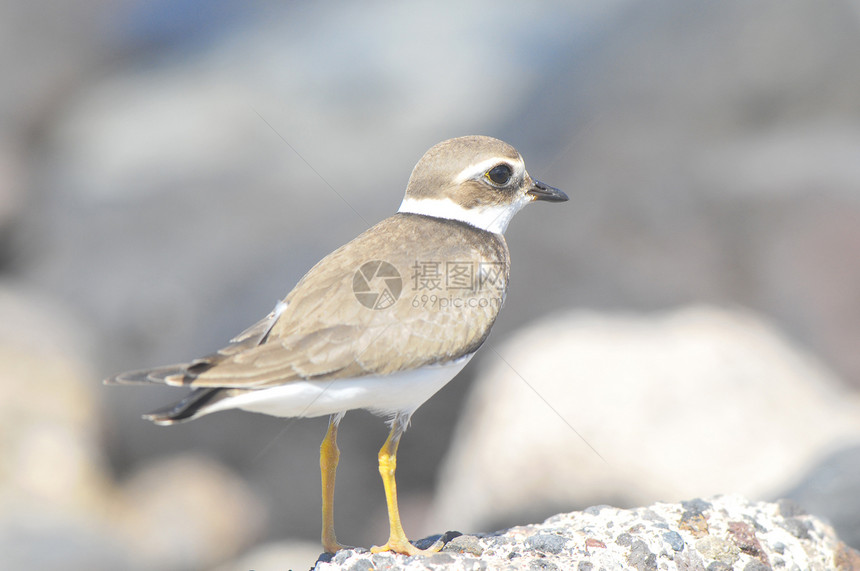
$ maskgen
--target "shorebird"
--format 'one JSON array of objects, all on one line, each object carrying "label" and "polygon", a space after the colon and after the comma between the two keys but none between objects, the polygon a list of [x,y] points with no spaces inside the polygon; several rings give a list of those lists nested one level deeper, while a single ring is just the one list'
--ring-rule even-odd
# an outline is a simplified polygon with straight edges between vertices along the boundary
[{"label": "shorebird", "polygon": [[397,448],[414,411],[462,370],[487,337],[503,303],[508,283],[510,264],[508,248],[503,234],[515,213],[534,201],[562,202],[569,199],[563,192],[529,177],[520,154],[504,141],[482,136],[469,136],[447,140],[432,147],[415,165],[398,211],[319,261],[268,316],[236,336],[218,352],[186,363],[118,374],[105,382],[109,384],[156,383],[193,389],[182,401],[144,416],[159,425],[171,425],[221,410],[239,409],[282,417],[330,416],[320,455],[322,486],[322,545],[328,553],[342,548],[335,536],[333,499],[339,452],[337,440],[338,426],[347,411],[362,408],[387,418],[391,430],[377,457],[386,497],[390,528],[389,541],[371,550],[414,554],[437,551],[441,542],[422,552],[407,540],[399,515],[395,479]]}]

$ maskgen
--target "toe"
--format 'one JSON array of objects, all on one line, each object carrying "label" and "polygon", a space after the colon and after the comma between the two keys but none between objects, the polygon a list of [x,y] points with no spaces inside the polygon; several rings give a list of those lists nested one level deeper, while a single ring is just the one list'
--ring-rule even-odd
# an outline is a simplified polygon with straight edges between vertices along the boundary
[{"label": "toe", "polygon": [[343,545],[339,543],[335,540],[336,541],[324,542],[323,545],[324,552],[333,554],[340,550],[347,549],[352,549],[352,546]]},{"label": "toe", "polygon": [[433,545],[428,548],[423,550],[419,549],[406,540],[390,539],[385,545],[372,547],[370,552],[375,553],[389,551],[406,555],[431,555],[440,551],[444,544],[441,539],[437,540]]}]

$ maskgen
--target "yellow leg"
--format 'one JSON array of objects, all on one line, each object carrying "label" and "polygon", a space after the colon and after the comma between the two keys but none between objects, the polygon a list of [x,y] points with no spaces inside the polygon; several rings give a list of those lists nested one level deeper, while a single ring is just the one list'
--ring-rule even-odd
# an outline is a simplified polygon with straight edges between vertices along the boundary
[{"label": "yellow leg", "polygon": [[337,444],[337,431],[340,418],[336,416],[331,416],[327,433],[320,447],[320,460],[322,491],[322,544],[325,552],[332,553],[344,548],[337,541],[334,529],[334,496],[336,471],[340,453]]},{"label": "yellow leg", "polygon": [[396,455],[400,438],[405,428],[406,423],[395,420],[390,434],[378,454],[379,469],[383,482],[388,511],[390,528],[390,537],[385,545],[371,547],[372,552],[392,551],[398,553],[409,555],[424,554],[431,554],[439,551],[444,544],[440,541],[426,550],[421,550],[412,545],[406,537],[401,523],[398,505],[395,479],[396,461]]}]

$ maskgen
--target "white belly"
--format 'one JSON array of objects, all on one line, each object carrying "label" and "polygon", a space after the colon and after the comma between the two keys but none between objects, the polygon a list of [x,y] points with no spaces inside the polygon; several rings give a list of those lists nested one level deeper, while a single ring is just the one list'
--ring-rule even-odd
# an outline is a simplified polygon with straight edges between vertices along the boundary
[{"label": "white belly", "polygon": [[390,415],[401,412],[410,414],[458,374],[475,353],[446,364],[429,366],[419,369],[382,376],[374,376],[326,381],[295,381],[276,387],[250,391],[219,402],[206,412],[236,408],[281,417],[313,417],[333,414],[355,409],[366,409],[377,414]]}]

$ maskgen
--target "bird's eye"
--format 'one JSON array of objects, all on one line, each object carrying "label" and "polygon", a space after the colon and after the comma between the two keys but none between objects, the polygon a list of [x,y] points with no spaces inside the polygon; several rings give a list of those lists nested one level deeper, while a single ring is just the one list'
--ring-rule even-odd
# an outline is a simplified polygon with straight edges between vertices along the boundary
[{"label": "bird's eye", "polygon": [[508,183],[512,176],[513,172],[510,166],[506,163],[502,163],[495,166],[484,175],[495,185],[504,185]]}]

